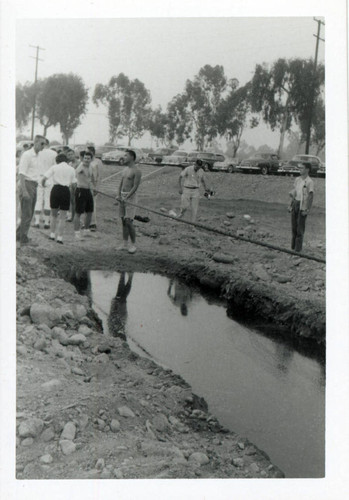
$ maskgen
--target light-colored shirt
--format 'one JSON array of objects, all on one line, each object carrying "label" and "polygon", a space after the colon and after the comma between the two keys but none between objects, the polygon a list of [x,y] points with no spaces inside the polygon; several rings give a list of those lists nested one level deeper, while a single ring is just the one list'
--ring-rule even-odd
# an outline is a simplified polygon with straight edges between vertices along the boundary
[{"label": "light-colored shirt", "polygon": [[42,176],[43,175],[44,175],[47,170],[51,167],[57,163],[55,161],[57,154],[54,150],[48,149],[43,149],[43,150],[39,152],[38,156],[39,158],[39,163]]},{"label": "light-colored shirt", "polygon": [[194,165],[190,165],[183,170],[180,175],[184,180],[183,183],[183,187],[200,187],[200,183],[203,177],[203,173],[202,169],[196,170],[195,172]]},{"label": "light-colored shirt", "polygon": [[39,160],[39,154],[35,153],[34,147],[23,153],[20,160],[19,168],[18,172],[23,175],[26,180],[34,181],[39,182],[41,175],[41,168]]},{"label": "light-colored shirt", "polygon": [[60,162],[62,163],[56,164],[51,167],[46,171],[45,175],[48,179],[51,178],[54,185],[70,186],[76,182],[75,171],[73,167],[69,165],[65,162]]},{"label": "light-colored shirt", "polygon": [[312,179],[308,176],[304,179],[301,177],[297,177],[294,184],[294,190],[291,192],[297,201],[300,201],[300,209],[305,211],[308,207],[308,202],[309,194],[314,192],[314,183]]},{"label": "light-colored shirt", "polygon": [[90,189],[91,188],[92,176],[92,172],[90,168],[90,166],[86,167],[82,163],[76,168],[75,172],[77,187],[80,188]]},{"label": "light-colored shirt", "polygon": [[99,182],[100,180],[102,163],[100,159],[96,158],[95,158],[91,161],[90,166],[92,177],[92,183],[95,188],[99,187]]}]

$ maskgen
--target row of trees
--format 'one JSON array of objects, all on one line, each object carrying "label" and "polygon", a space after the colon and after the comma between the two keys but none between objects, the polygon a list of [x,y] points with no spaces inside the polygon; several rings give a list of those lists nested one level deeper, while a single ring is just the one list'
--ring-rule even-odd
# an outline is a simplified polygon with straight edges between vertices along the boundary
[{"label": "row of trees", "polygon": [[[279,155],[282,153],[286,133],[290,133],[294,125],[298,125],[301,143],[305,137],[313,100],[313,113],[311,142],[319,153],[325,144],[324,66],[319,64],[314,74],[314,62],[310,59],[279,59],[270,68],[266,65],[257,65],[251,80],[241,87],[237,79],[228,79],[222,66],[205,65],[192,80],[187,80],[183,92],[173,97],[164,111],[160,106],[152,110],[150,93],[139,79],[131,80],[123,73],[112,77],[107,84],[97,83],[91,100],[98,106],[106,106],[108,113],[110,142],[115,142],[118,138],[127,137],[129,145],[148,131],[158,144],[169,145],[175,143],[180,146],[187,140],[194,142],[198,151],[211,147],[217,139],[225,138],[229,144],[234,158],[239,148],[243,132],[248,127],[256,127],[262,119],[273,130],[280,130]],[[37,117],[44,128],[44,136],[49,127],[59,124],[64,138],[67,143],[86,111],[88,92],[80,76],[59,74],[40,81],[35,85],[16,85],[16,116],[18,128],[27,124],[35,93],[37,102]]]}]

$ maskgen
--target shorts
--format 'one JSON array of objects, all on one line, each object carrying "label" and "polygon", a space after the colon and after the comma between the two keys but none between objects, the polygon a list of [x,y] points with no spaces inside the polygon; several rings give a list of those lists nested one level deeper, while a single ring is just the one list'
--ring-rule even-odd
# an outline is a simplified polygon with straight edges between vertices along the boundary
[{"label": "shorts", "polygon": [[[136,212],[137,207],[128,204],[127,201],[129,201],[136,204],[137,202],[137,196],[135,192],[126,202],[127,203],[119,202],[119,216],[122,218],[134,219]],[[122,192],[121,195],[121,199],[129,193],[126,192]]]},{"label": "shorts", "polygon": [[69,187],[60,185],[53,185],[50,196],[50,205],[51,209],[69,210],[70,202],[70,191]]},{"label": "shorts", "polygon": [[95,210],[94,209],[93,197],[90,189],[86,188],[79,188],[77,187],[75,191],[75,210],[76,214],[80,215],[84,213],[91,213]]}]

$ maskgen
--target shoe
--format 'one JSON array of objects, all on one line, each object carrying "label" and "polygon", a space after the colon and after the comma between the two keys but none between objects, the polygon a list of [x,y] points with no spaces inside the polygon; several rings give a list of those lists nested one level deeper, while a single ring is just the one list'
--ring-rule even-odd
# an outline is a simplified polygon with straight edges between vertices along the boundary
[{"label": "shoe", "polygon": [[128,250],[128,246],[127,244],[123,244],[119,246],[115,249],[118,251]]},{"label": "shoe", "polygon": [[85,224],[82,224],[80,228],[82,230],[86,229],[85,228]]},{"label": "shoe", "polygon": [[54,241],[55,239],[55,234],[53,233],[51,233],[49,237],[49,239]]},{"label": "shoe", "polygon": [[36,228],[40,228],[40,224],[39,223],[35,223],[34,226]]},{"label": "shoe", "polygon": [[63,240],[59,239],[57,239],[56,242],[60,244],[63,244]]},{"label": "shoe", "polygon": [[97,226],[95,224],[91,224],[89,228],[91,230],[89,231],[95,232],[97,230]]},{"label": "shoe", "polygon": [[66,220],[66,222],[72,222],[72,218],[70,217],[69,216]]},{"label": "shoe", "polygon": [[44,229],[50,229],[50,225],[46,224],[44,225]]},{"label": "shoe", "polygon": [[134,254],[136,252],[136,248],[135,246],[131,246],[128,250],[128,251],[130,254]]}]

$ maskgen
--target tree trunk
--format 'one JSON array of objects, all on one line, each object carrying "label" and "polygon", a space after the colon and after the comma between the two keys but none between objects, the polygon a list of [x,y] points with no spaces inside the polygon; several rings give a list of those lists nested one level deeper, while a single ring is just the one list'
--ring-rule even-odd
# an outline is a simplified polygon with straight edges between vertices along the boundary
[{"label": "tree trunk", "polygon": [[283,147],[284,141],[287,125],[287,123],[289,115],[287,108],[286,108],[283,122],[281,128],[280,140],[278,150],[278,155],[281,159],[281,157],[283,151]]}]

